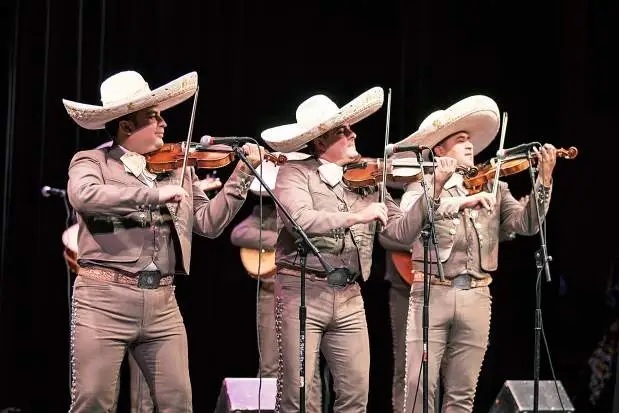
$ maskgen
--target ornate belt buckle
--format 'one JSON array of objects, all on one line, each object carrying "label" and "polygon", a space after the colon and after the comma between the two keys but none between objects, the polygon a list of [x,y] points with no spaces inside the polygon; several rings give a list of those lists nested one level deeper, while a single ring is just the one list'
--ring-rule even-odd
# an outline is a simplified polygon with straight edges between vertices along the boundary
[{"label": "ornate belt buckle", "polygon": [[472,281],[472,277],[471,276],[467,274],[462,274],[464,275],[459,275],[454,278],[452,282],[453,287],[460,289],[466,290],[471,288]]},{"label": "ornate belt buckle", "polygon": [[155,289],[159,287],[160,282],[162,275],[160,271],[142,271],[138,273],[138,285],[137,283],[138,288],[149,289]]}]

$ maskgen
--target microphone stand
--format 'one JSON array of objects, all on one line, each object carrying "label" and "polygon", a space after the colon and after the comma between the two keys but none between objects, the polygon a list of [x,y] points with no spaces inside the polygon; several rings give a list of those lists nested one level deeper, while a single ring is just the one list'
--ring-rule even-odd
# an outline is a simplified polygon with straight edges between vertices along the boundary
[{"label": "microphone stand", "polygon": [[352,278],[353,274],[348,268],[341,267],[335,268],[326,262],[316,247],[309,239],[307,235],[298,224],[264,181],[262,177],[251,164],[247,159],[239,143],[234,143],[232,147],[238,157],[245,163],[262,186],[271,197],[279,209],[285,216],[292,226],[293,230],[298,236],[296,243],[301,265],[300,276],[300,284],[301,290],[300,294],[299,319],[299,363],[300,361],[299,376],[300,383],[299,390],[299,397],[300,412],[305,413],[306,396],[305,387],[305,352],[306,330],[306,318],[307,314],[305,300],[306,261],[308,252],[312,252],[317,257],[324,269],[328,277],[337,275],[344,276],[348,279]]},{"label": "microphone stand", "polygon": [[[421,178],[421,183],[423,190],[426,203],[427,213],[427,223],[421,233],[424,249],[424,270],[423,268],[424,277],[423,284],[424,284],[422,321],[423,337],[422,372],[423,388],[422,387],[423,399],[423,413],[427,413],[429,409],[428,378],[429,326],[429,293],[430,285],[429,262],[430,258],[429,255],[429,240],[431,239],[437,260],[437,264],[439,275],[441,281],[445,280],[442,264],[439,257],[438,250],[438,243],[435,230],[434,221],[434,208],[433,201],[430,197],[425,178]],[[417,154],[419,164],[423,166],[423,160],[422,153],[420,150]]]},{"label": "microphone stand", "polygon": [[[533,194],[536,207],[537,222],[539,227],[540,245],[540,249],[535,252],[535,259],[537,271],[536,282],[534,341],[534,368],[533,397],[534,413],[539,413],[539,390],[540,358],[540,345],[542,326],[541,299],[541,278],[542,270],[545,274],[547,283],[551,281],[549,262],[552,261],[552,257],[548,255],[547,248],[545,231],[543,225],[542,212],[539,210],[544,207],[544,200],[540,200],[535,189],[535,184],[536,178],[532,167],[529,167],[529,173],[533,190]],[[534,161],[530,150],[527,154],[529,165],[533,165],[532,161]]]}]

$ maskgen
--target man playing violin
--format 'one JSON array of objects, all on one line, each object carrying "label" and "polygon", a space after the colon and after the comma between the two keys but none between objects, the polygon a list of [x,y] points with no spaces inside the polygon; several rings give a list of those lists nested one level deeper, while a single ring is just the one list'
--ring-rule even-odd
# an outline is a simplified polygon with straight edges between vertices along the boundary
[{"label": "man playing violin", "polygon": [[[371,270],[373,244],[377,221],[384,226],[384,231],[392,237],[411,243],[418,232],[416,215],[411,213],[404,215],[389,195],[380,203],[377,188],[350,188],[342,182],[343,166],[359,159],[355,143],[357,136],[350,126],[379,110],[384,100],[384,90],[375,86],[340,108],[325,95],[314,95],[300,104],[296,112],[297,123],[273,127],[262,132],[262,137],[273,150],[288,152],[296,151],[307,145],[312,156],[306,160],[290,161],[280,167],[274,192],[281,203],[319,252],[323,261],[311,252],[307,254],[305,294],[306,301],[305,378],[313,377],[317,358],[321,351],[332,375],[335,392],[334,413],[366,412],[368,399],[370,355],[368,331],[359,279],[367,280]],[[278,210],[278,237],[276,245],[275,314],[281,366],[278,376],[278,394],[275,411],[290,413],[300,411],[300,363],[299,356],[300,334],[299,308],[301,303],[300,277],[302,268],[296,242],[297,234],[283,212]],[[320,390],[310,380],[305,380],[307,400],[316,399]],[[306,412],[316,413],[307,402]],[[328,272],[330,267],[344,271]],[[423,209],[425,204],[419,203],[415,208]]]},{"label": "man playing violin", "polygon": [[[429,303],[428,396],[431,412],[440,370],[444,389],[442,410],[452,412],[472,412],[477,382],[488,343],[490,325],[491,297],[488,285],[492,282],[491,273],[497,269],[498,247],[502,232],[533,236],[539,230],[536,199],[540,202],[541,215],[545,217],[549,206],[552,184],[552,174],[556,161],[556,149],[548,143],[536,152],[539,171],[535,185],[529,197],[520,202],[511,195],[507,183],[499,181],[495,192],[492,187],[494,181],[488,182],[482,192],[470,196],[464,188],[462,176],[454,173],[458,165],[474,166],[474,156],[490,144],[499,130],[499,109],[493,100],[485,96],[477,95],[461,100],[445,110],[434,112],[423,121],[418,130],[402,142],[428,147],[433,151],[437,164],[433,176],[425,177],[430,196],[434,199],[434,225],[438,242],[438,257],[442,264],[445,282],[438,277],[437,258],[432,247],[429,252],[430,299]],[[407,332],[405,412],[421,412],[423,405],[422,384],[419,380],[423,354],[422,341],[423,277],[423,272],[414,272],[411,290]],[[405,210],[414,206],[425,198],[421,182],[410,184],[402,198],[401,207]],[[424,248],[420,235],[412,246],[413,268],[424,268]],[[427,223],[429,214],[416,208],[420,222]]]},{"label": "man playing violin", "polygon": [[[152,91],[138,72],[126,71],[111,76],[101,84],[101,107],[63,100],[67,112],[78,125],[89,130],[108,129],[115,143],[109,148],[82,151],[75,154],[69,166],[68,197],[77,214],[79,271],[74,285],[71,328],[72,399],[70,412],[110,412],[116,404],[116,388],[121,363],[127,350],[131,352],[145,377],[158,412],[192,412],[192,403],[186,331],[174,294],[173,280],[175,274],[189,274],[192,230],[200,235],[215,238],[222,232],[243,204],[252,177],[247,173],[246,165],[239,164],[219,193],[211,201],[204,193],[193,168],[178,169],[162,175],[155,175],[148,170],[144,155],[162,146],[166,123],[160,113],[194,96],[197,89],[197,74],[192,72]],[[247,144],[244,148],[252,165],[260,164],[259,147]]]}]

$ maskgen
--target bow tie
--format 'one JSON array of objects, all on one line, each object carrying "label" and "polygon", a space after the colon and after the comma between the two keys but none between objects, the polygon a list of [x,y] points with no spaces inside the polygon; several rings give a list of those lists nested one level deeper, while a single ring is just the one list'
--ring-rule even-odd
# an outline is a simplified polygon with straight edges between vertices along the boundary
[{"label": "bow tie", "polygon": [[340,183],[343,175],[343,168],[335,163],[328,163],[321,165],[318,169],[319,174],[322,180],[330,186],[333,187]]},{"label": "bow tie", "polygon": [[146,169],[146,160],[144,156],[137,153],[131,152],[127,152],[121,156],[120,160],[124,165],[126,171],[131,173],[138,178],[141,175],[153,181],[157,177]]}]

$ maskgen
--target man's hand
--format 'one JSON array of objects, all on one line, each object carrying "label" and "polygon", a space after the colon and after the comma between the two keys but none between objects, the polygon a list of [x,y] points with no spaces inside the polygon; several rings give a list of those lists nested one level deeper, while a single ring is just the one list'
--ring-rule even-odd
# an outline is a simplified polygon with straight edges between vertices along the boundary
[{"label": "man's hand", "polygon": [[457,160],[453,158],[449,157],[435,157],[436,166],[434,169],[434,178],[437,191],[442,189],[444,185],[454,173],[457,165]]},{"label": "man's hand", "polygon": [[261,163],[266,152],[264,148],[255,144],[247,143],[242,146],[243,151],[247,158],[247,159],[253,167],[257,167]]},{"label": "man's hand", "polygon": [[164,186],[158,187],[159,197],[158,201],[160,205],[167,202],[180,202],[183,196],[187,195],[186,191],[182,187],[178,185],[166,185]]},{"label": "man's hand", "polygon": [[464,202],[460,205],[460,209],[469,208],[477,209],[482,208],[486,208],[489,212],[493,210],[496,203],[496,196],[489,192],[479,192],[479,193],[465,197]]},{"label": "man's hand", "polygon": [[356,216],[357,223],[368,223],[378,219],[382,222],[383,225],[386,225],[387,221],[388,211],[387,206],[383,203],[375,202],[377,203],[372,203],[357,213]]},{"label": "man's hand", "polygon": [[552,180],[552,175],[556,162],[556,148],[551,144],[544,144],[539,151],[536,147],[532,149],[537,157],[539,165],[538,167],[539,171],[539,177],[543,186],[550,187]]}]

